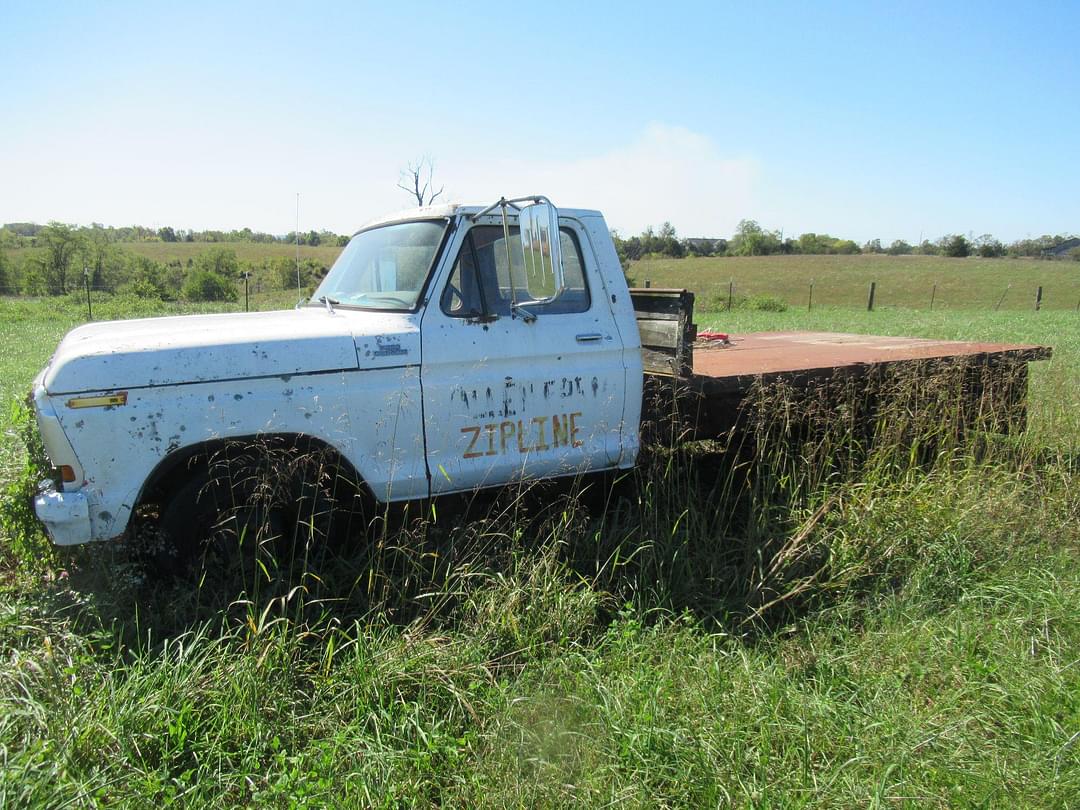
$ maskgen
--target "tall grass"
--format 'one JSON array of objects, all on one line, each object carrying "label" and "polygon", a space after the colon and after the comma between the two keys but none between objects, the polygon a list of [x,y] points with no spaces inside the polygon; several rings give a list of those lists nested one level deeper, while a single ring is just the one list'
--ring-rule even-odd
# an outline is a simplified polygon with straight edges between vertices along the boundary
[{"label": "tall grass", "polygon": [[338,473],[328,459],[279,447],[219,468],[238,500],[224,511],[236,550],[173,580],[156,577],[120,546],[71,550],[42,566],[7,567],[0,623],[0,803],[12,806],[116,805],[421,806],[629,805],[648,806],[1068,806],[1080,792],[1080,623],[1077,612],[1080,515],[1076,437],[1045,441],[1071,401],[1047,395],[1071,360],[1067,352],[1035,383],[1033,431],[1021,436],[1010,375],[993,386],[976,365],[946,364],[801,388],[760,387],[729,437],[711,444],[656,441],[631,474],[558,485],[548,482],[410,507],[351,510],[339,542],[328,543],[323,498],[311,497],[289,532],[274,515],[297,479],[326,483]]}]

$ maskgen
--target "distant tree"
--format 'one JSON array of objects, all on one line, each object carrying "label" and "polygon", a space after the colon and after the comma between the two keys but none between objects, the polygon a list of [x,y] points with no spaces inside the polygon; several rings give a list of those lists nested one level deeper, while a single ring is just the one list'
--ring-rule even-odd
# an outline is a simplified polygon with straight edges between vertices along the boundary
[{"label": "distant tree", "polygon": [[768,255],[779,252],[780,244],[780,239],[777,233],[764,230],[756,221],[743,219],[738,225],[736,233],[728,244],[728,254],[738,256],[749,256]]},{"label": "distant tree", "polygon": [[24,258],[21,267],[21,277],[18,286],[23,293],[31,295],[51,295],[60,294],[50,285],[46,259],[44,255],[39,253],[30,255]]},{"label": "distant tree", "polygon": [[828,239],[827,235],[822,237],[813,232],[808,232],[800,235],[795,244],[797,252],[804,254],[819,254],[827,252],[827,246],[823,239]]},{"label": "distant tree", "polygon": [[941,252],[941,246],[925,239],[912,251],[922,255],[939,255]]},{"label": "distant tree", "polygon": [[[862,251],[854,241],[841,239],[827,234],[820,234],[809,232],[800,235],[797,241],[792,242],[790,252],[806,254],[856,254]],[[880,251],[880,241],[877,247]]]},{"label": "distant tree", "polygon": [[264,266],[277,288],[284,290],[295,289],[297,285],[296,263],[292,259],[285,257],[275,257],[265,261]]},{"label": "distant tree", "polygon": [[659,243],[657,252],[676,258],[681,258],[685,255],[683,247],[678,239],[676,231],[674,227],[669,221],[665,221],[661,226],[657,238]]},{"label": "distant tree", "polygon": [[132,259],[130,279],[123,289],[127,292],[141,298],[168,300],[174,297],[175,291],[171,289],[166,269],[160,264],[142,256],[137,256]]},{"label": "distant tree", "polygon": [[898,239],[891,243],[886,251],[890,255],[903,255],[910,254],[914,251],[912,245],[903,240]]},{"label": "distant tree", "polygon": [[641,255],[644,256],[650,254],[658,253],[660,243],[653,226],[649,225],[643,230],[640,236]]},{"label": "distant tree", "polygon": [[[277,257],[264,263],[264,267],[277,287],[284,290],[297,290],[297,266],[294,259],[283,257]],[[324,264],[312,259],[305,259],[300,266],[300,283],[303,288],[309,287],[326,275],[328,269]]]},{"label": "distant tree", "polygon": [[402,169],[399,174],[399,181],[397,186],[415,198],[418,206],[431,205],[444,191],[443,185],[436,191],[432,188],[433,170],[434,166],[430,158],[424,157],[414,164],[410,162],[406,169]]},{"label": "distant tree", "polygon": [[[234,249],[219,247],[202,251],[195,257],[194,270],[214,273],[224,277],[233,278],[240,272],[240,264]],[[218,299],[199,299],[203,300],[220,300]]]},{"label": "distant tree", "polygon": [[162,242],[177,242],[177,237],[173,228],[168,226],[166,226],[158,229],[158,234]]},{"label": "distant tree", "polygon": [[884,252],[880,239],[873,239],[866,242],[863,246],[863,253],[880,254]]},{"label": "distant tree", "polygon": [[37,233],[37,244],[45,248],[40,270],[43,275],[42,281],[46,292],[54,296],[67,292],[69,272],[74,258],[82,248],[83,240],[78,231],[71,226],[58,222],[51,222]]},{"label": "distant tree", "polygon": [[185,299],[191,301],[235,301],[239,297],[235,286],[230,280],[215,272],[203,269],[197,269],[188,275],[183,287],[182,294]]},{"label": "distant tree", "polygon": [[1003,256],[1005,252],[1004,245],[990,234],[984,234],[975,240],[973,244],[978,255],[983,258],[995,258]]},{"label": "distant tree", "polygon": [[616,246],[616,251],[625,253],[626,257],[629,261],[635,261],[641,258],[643,252],[640,237],[635,236],[625,239],[615,236]]},{"label": "distant tree", "polygon": [[109,229],[94,227],[85,232],[81,250],[82,264],[90,274],[90,283],[95,289],[111,288],[115,282],[119,281],[124,272],[125,262],[118,249],[111,244]]},{"label": "distant tree", "polygon": [[306,244],[312,246],[318,246],[320,243],[320,235],[315,230],[311,230],[308,235],[306,240]]},{"label": "distant tree", "polygon": [[970,253],[970,244],[964,236],[960,235],[954,235],[942,238],[942,251],[943,255],[953,258],[962,258],[967,257]]}]

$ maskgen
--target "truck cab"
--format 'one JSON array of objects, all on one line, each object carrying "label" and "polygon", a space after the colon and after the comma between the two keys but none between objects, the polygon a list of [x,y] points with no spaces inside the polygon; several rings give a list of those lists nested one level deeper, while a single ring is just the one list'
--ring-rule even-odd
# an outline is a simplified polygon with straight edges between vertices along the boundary
[{"label": "truck cab", "polygon": [[[32,396],[47,454],[59,473],[34,502],[37,513],[56,544],[110,539],[124,534],[137,507],[156,502],[165,513],[177,492],[197,499],[197,481],[220,448],[269,438],[326,451],[378,502],[404,501],[539,478],[631,467],[637,455],[642,389],[641,345],[630,296],[604,218],[595,210],[557,210],[543,196],[507,200],[485,208],[450,205],[416,209],[371,223],[356,232],[309,302],[293,311],[180,317],[88,324],[69,333],[35,383]],[[193,502],[174,507],[181,512],[198,506]]]}]

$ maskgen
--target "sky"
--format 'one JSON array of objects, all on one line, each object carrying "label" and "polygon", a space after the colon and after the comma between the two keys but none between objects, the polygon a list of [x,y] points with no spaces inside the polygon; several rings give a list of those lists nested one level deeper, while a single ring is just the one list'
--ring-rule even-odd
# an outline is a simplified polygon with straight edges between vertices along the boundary
[{"label": "sky", "polygon": [[682,236],[729,236],[743,218],[790,235],[811,231],[864,241],[991,233],[1006,241],[1049,233],[1080,233],[1080,53],[1072,41],[1080,25],[1080,3],[660,3],[511,0],[489,5],[454,3],[61,3],[0,1],[0,220],[261,230],[279,234],[294,230],[299,193],[300,228],[350,233],[366,221],[414,203],[395,185],[407,164],[429,157],[445,201],[489,204],[502,195],[545,194],[561,207],[598,208],[624,236],[669,220]]}]

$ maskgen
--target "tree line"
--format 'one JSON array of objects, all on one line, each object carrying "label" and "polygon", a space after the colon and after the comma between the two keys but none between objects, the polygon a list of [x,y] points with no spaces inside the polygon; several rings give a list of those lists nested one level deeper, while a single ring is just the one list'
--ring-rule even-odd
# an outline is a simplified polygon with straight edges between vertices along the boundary
[{"label": "tree line", "polygon": [[[689,256],[755,256],[809,254],[850,254],[929,255],[959,258],[977,255],[984,258],[1021,257],[1043,257],[1076,237],[1065,235],[1046,235],[1005,244],[990,234],[970,238],[957,234],[945,235],[934,241],[926,240],[914,245],[898,239],[884,247],[878,238],[860,244],[852,240],[810,232],[794,237],[786,237],[779,231],[765,229],[754,220],[742,220],[731,238],[679,238],[671,222],[665,222],[658,230],[650,226],[639,235],[625,238],[616,232],[612,234],[617,251],[623,264],[649,257],[683,258]],[[1080,261],[1080,246],[1068,251],[1069,257]]]},{"label": "tree line", "polygon": [[[244,275],[266,289],[293,289],[297,284],[297,264],[291,257],[274,257],[253,261],[240,260],[234,250],[225,245],[212,245],[184,262],[179,259],[159,262],[125,249],[115,234],[132,229],[81,228],[55,222],[16,234],[7,225],[0,230],[0,294],[61,295],[88,284],[93,290],[131,294],[139,297],[190,301],[237,300]],[[326,273],[328,267],[317,261],[305,259],[299,269],[301,287],[309,287]],[[11,251],[22,246],[35,249],[23,251],[16,260]],[[203,232],[217,234],[230,232]]]},{"label": "tree line", "polygon": [[[279,257],[245,262],[223,243],[233,242],[296,243],[296,233],[274,236],[245,228],[238,230],[177,231],[168,227],[153,229],[140,226],[108,227],[96,224],[84,228],[53,221],[44,226],[31,223],[10,223],[0,227],[0,294],[60,295],[88,283],[92,289],[172,300],[236,300],[244,273],[267,289],[290,289],[296,285],[296,264],[291,258]],[[731,238],[680,238],[670,222],[628,238],[612,232],[616,249],[625,269],[633,261],[648,257],[725,256],[758,256],[800,254],[911,254],[953,257],[1042,257],[1075,237],[1058,235],[1019,240],[1006,245],[989,234],[971,239],[955,233],[914,245],[899,239],[884,247],[876,238],[860,245],[852,240],[811,232],[792,237],[764,228],[752,220],[742,220]],[[208,248],[185,262],[176,259],[162,263],[123,249],[124,242],[207,242]],[[312,231],[300,235],[300,245],[344,245],[349,238],[327,231]],[[307,258],[300,267],[300,285],[306,288],[327,272],[326,266]],[[1067,252],[1070,257],[1080,261],[1080,246]]]},{"label": "tree line", "polygon": [[[87,227],[63,226],[77,231],[86,236],[99,236],[110,242],[189,242],[226,243],[233,242],[301,244],[311,246],[325,245],[334,246],[344,246],[350,237],[323,230],[297,233],[293,231],[283,235],[275,235],[246,228],[230,230],[186,230],[165,226],[156,229],[137,225],[118,227],[94,223]],[[0,227],[0,240],[5,240],[8,247],[23,248],[36,246],[38,237],[46,230],[63,223],[52,222],[47,225],[32,223],[6,223]]]}]

